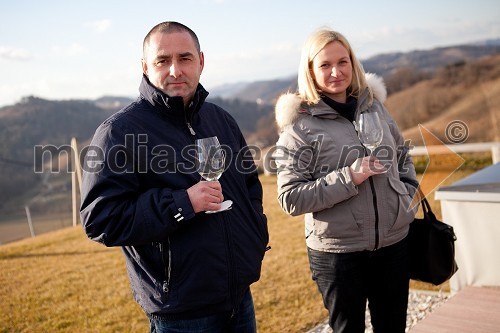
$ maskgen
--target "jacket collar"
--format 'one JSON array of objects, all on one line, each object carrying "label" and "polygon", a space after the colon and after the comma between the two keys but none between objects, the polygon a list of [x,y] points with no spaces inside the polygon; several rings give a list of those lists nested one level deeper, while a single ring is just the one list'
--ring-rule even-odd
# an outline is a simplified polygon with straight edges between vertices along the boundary
[{"label": "jacket collar", "polygon": [[[175,96],[171,97],[166,94],[151,84],[148,78],[143,74],[142,80],[139,89],[140,95],[150,103],[161,111],[175,114],[185,114],[183,99],[179,96]],[[204,88],[200,83],[198,86],[191,102],[188,107],[187,113],[192,114],[198,112],[209,93]]]},{"label": "jacket collar", "polygon": [[[309,113],[314,116],[325,118],[334,119],[340,116],[340,113],[335,109],[329,106],[325,101],[321,100],[316,104],[309,108]],[[367,88],[361,94],[358,100],[356,113],[363,111],[368,108],[368,97],[369,93]]]}]

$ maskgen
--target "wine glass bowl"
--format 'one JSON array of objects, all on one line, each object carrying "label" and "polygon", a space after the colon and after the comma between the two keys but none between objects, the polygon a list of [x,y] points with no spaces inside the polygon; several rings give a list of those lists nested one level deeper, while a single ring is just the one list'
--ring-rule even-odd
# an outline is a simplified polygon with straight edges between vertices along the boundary
[{"label": "wine glass bowl", "polygon": [[366,112],[360,114],[359,119],[359,137],[364,146],[371,152],[372,152],[381,144],[383,136],[383,130],[380,119],[377,112]]},{"label": "wine glass bowl", "polygon": [[198,172],[205,180],[210,181],[214,181],[219,179],[223,172],[225,167],[225,154],[218,141],[217,137],[211,137],[209,138],[197,139],[196,142],[197,150],[196,167]]},{"label": "wine glass bowl", "polygon": [[[225,152],[222,148],[216,136],[205,138],[195,140],[196,147],[195,164],[197,172],[202,176],[202,178],[208,181],[215,181],[219,179],[223,173],[225,168]],[[231,208],[232,204],[232,200],[227,200],[221,203],[221,209],[214,211],[206,211],[206,213],[214,213],[226,210]]]}]

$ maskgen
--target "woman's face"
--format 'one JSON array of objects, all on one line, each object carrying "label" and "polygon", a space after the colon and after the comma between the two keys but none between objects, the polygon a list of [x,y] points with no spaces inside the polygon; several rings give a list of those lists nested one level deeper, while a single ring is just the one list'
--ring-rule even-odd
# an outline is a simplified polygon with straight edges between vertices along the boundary
[{"label": "woman's face", "polygon": [[333,41],[325,46],[316,56],[313,60],[311,73],[318,89],[326,96],[338,102],[345,103],[347,96],[346,90],[350,85],[352,81],[352,65],[348,51],[339,41]]}]

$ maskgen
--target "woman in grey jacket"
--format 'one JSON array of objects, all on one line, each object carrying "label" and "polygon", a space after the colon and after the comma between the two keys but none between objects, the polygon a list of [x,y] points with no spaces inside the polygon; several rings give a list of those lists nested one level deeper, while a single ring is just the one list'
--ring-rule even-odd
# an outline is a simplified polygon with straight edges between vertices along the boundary
[{"label": "woman in grey jacket", "polygon": [[[283,210],[290,215],[305,215],[305,233],[311,271],[329,314],[329,323],[335,332],[364,332],[366,302],[368,301],[374,332],[405,332],[409,281],[407,236],[410,223],[415,215],[416,207],[410,208],[416,189],[400,180],[405,177],[416,181],[415,170],[403,138],[396,124],[384,106],[386,91],[382,80],[374,75],[365,74],[345,37],[335,31],[324,29],[313,34],[303,48],[298,78],[298,94],[286,94],[280,97],[276,106],[276,119],[281,132],[275,155],[278,168],[278,199]],[[383,138],[380,147],[370,154],[358,137],[359,115],[363,113],[377,113],[382,120]]]}]

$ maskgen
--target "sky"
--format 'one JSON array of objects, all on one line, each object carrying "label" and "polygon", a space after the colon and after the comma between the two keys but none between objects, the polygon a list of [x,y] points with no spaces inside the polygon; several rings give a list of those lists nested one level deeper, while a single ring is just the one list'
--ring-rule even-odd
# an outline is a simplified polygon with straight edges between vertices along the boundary
[{"label": "sky", "polygon": [[361,60],[383,53],[422,50],[489,39],[500,38],[500,0],[424,0],[416,1],[384,0],[330,1],[317,0],[165,0],[161,1],[101,0],[71,1],[0,0],[0,107],[16,103],[23,97],[31,95],[48,99],[95,99],[106,95],[136,97],[142,73],[141,63],[143,38],[155,24],[165,21],[178,21],[192,28],[198,35],[205,58],[205,67],[200,81],[207,90],[226,84],[285,78],[296,74],[302,45],[310,34],[321,27],[327,26],[344,34]]}]

